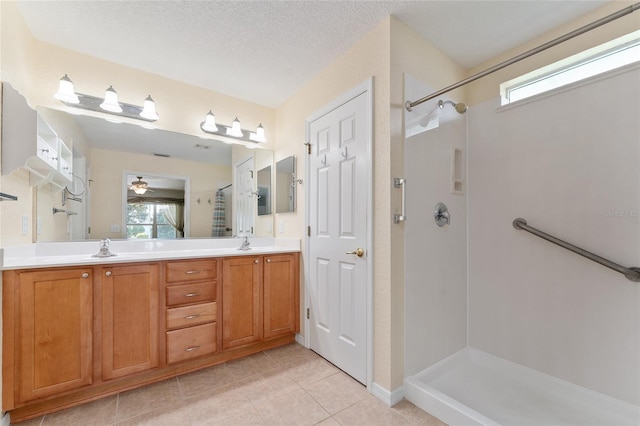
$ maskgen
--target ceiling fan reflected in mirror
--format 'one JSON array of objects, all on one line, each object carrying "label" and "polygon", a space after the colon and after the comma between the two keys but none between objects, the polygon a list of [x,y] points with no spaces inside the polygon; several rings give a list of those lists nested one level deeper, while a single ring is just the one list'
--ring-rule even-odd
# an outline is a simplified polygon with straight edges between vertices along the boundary
[{"label": "ceiling fan reflected in mirror", "polygon": [[153,192],[153,190],[148,187],[148,183],[142,180],[142,176],[137,176],[138,180],[133,182],[129,185],[128,189],[134,191],[136,194],[141,195],[145,194],[148,191]]}]

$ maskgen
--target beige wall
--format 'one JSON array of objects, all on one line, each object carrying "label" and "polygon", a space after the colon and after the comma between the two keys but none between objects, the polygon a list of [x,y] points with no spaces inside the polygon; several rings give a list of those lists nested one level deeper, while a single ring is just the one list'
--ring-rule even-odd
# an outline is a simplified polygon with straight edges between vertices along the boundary
[{"label": "beige wall", "polygon": [[[303,177],[305,172],[305,119],[341,95],[369,78],[374,77],[374,127],[373,131],[374,149],[374,250],[374,313],[374,381],[389,390],[391,382],[390,372],[391,368],[390,337],[392,328],[390,312],[391,301],[389,296],[390,268],[392,257],[390,250],[389,188],[391,180],[389,166],[389,89],[390,31],[391,19],[387,18],[284,103],[276,111],[277,144],[275,154],[276,161],[293,154],[297,157],[298,176]],[[297,185],[297,213],[278,214],[276,220],[277,236],[304,236],[304,213],[306,185]],[[284,222],[284,233],[279,233],[280,223]]]}]

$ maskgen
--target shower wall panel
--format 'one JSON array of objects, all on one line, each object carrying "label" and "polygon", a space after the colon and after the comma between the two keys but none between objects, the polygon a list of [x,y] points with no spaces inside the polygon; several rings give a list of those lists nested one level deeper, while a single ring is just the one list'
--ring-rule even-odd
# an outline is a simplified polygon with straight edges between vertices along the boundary
[{"label": "shower wall panel", "polygon": [[469,345],[506,359],[640,406],[640,284],[629,281],[624,276],[513,227],[511,222],[518,217],[525,218],[530,225],[628,267],[640,265],[640,71],[638,65],[506,107],[499,107],[499,98],[471,107],[469,114]]},{"label": "shower wall panel", "polygon": [[[458,177],[464,178],[466,163],[466,115],[460,115],[448,104],[440,113],[439,126],[416,134],[405,140],[405,164],[407,221],[403,223],[405,233],[405,377],[415,374],[465,347],[467,340],[467,299],[466,274],[467,220],[466,189],[463,182],[460,191],[452,191],[453,165],[452,157],[454,148],[458,148],[462,153],[458,159]],[[405,80],[406,99],[415,99],[432,90],[407,76]],[[432,103],[423,104],[405,116],[405,122],[415,124],[436,108],[437,99]],[[451,219],[450,224],[440,227],[435,224],[433,213],[438,202],[446,203]]]}]

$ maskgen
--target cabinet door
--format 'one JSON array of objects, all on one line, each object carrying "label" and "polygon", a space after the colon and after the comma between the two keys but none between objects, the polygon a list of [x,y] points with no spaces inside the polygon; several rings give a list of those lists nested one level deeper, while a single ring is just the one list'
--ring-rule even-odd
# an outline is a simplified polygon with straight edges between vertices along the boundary
[{"label": "cabinet door", "polygon": [[19,377],[18,392],[20,401],[26,401],[81,387],[92,383],[92,298],[93,292],[92,270],[88,268],[75,269],[51,269],[20,273],[19,278],[19,309],[16,341],[19,351],[16,357]]},{"label": "cabinet door", "polygon": [[257,341],[262,337],[262,316],[260,300],[260,281],[261,261],[259,257],[248,256],[244,257],[223,259],[222,293],[223,315],[223,329],[222,333],[223,349],[227,349]]},{"label": "cabinet door", "polygon": [[110,379],[157,367],[159,363],[159,295],[159,264],[135,264],[101,268],[102,300],[102,357],[103,379]]},{"label": "cabinet door", "polygon": [[298,300],[298,258],[296,254],[283,254],[281,255],[269,255],[264,257],[264,271],[263,275],[264,283],[264,338],[269,338],[297,331],[299,301]]}]

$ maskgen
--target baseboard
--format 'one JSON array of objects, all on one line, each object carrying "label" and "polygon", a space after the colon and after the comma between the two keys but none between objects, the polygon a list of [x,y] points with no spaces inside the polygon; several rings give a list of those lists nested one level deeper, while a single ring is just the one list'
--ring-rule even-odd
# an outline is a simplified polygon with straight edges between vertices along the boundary
[{"label": "baseboard", "polygon": [[7,412],[3,412],[2,414],[2,418],[0,422],[0,425],[3,426],[10,426],[10,414]]},{"label": "baseboard", "polygon": [[388,406],[390,407],[396,404],[401,401],[404,397],[403,391],[403,387],[397,387],[394,391],[390,392],[378,384],[374,382],[372,386],[371,393],[376,397],[382,401]]},{"label": "baseboard", "polygon": [[306,347],[305,341],[305,337],[299,333],[296,333],[295,338],[295,340],[296,342],[304,347]]}]

